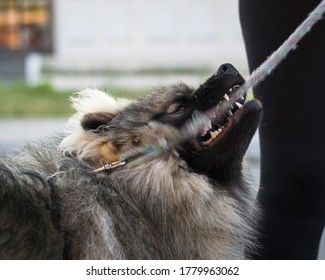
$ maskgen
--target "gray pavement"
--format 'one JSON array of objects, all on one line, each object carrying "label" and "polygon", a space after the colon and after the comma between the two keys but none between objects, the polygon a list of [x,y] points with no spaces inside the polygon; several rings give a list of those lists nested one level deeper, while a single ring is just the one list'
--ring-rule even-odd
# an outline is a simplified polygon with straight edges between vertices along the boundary
[{"label": "gray pavement", "polygon": [[20,148],[25,143],[29,141],[36,141],[45,137],[51,137],[54,133],[62,131],[66,122],[66,119],[0,119],[0,153],[13,151]]},{"label": "gray pavement", "polygon": [[[0,119],[0,154],[11,152],[20,148],[28,141],[38,141],[45,137],[50,137],[63,130],[66,120],[64,119]],[[253,139],[247,153],[246,159],[248,163],[249,169],[252,176],[252,181],[257,187],[259,180],[259,144],[258,135],[256,134]],[[325,232],[323,235],[318,259],[325,260]]]}]

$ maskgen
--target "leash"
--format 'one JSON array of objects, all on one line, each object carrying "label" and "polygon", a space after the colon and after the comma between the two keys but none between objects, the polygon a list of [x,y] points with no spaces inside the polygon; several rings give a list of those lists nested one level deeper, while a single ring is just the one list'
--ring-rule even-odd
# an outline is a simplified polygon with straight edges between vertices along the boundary
[{"label": "leash", "polygon": [[247,90],[256,86],[269,75],[270,75],[277,66],[285,59],[289,52],[296,49],[299,41],[309,32],[316,22],[320,21],[325,11],[325,0],[322,0],[320,3],[296,29],[280,47],[273,53],[257,68],[253,71],[244,84],[234,91],[236,92],[229,97],[227,94],[226,100],[217,106],[205,112],[194,112],[190,121],[186,122],[180,130],[180,138],[169,143],[162,141],[156,145],[151,144],[147,146],[132,149],[122,154],[119,161],[107,164],[93,171],[96,172],[109,171],[116,168],[125,166],[127,164],[133,166],[142,163],[169,151],[174,147],[181,142],[191,138],[199,133],[204,125],[208,121],[210,120],[209,116],[213,116],[216,118],[220,118],[222,114],[230,109],[232,104],[241,97],[242,97]]}]

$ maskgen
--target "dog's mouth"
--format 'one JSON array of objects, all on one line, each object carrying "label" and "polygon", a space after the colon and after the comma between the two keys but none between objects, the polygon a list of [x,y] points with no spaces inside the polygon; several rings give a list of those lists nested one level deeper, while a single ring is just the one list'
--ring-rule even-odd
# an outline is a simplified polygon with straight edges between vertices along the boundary
[{"label": "dog's mouth", "polygon": [[[205,128],[200,132],[198,136],[194,138],[194,143],[195,147],[200,149],[208,147],[219,139],[229,127],[231,127],[235,120],[239,119],[246,99],[247,93],[240,97],[231,104],[230,109],[217,118],[214,114],[210,115],[210,122],[206,124]],[[224,95],[222,99],[216,106],[217,110],[222,107],[222,103],[229,102],[230,98],[242,84],[236,84],[228,89],[228,90]]]},{"label": "dog's mouth", "polygon": [[261,104],[255,99],[246,102],[246,94],[237,98],[237,91],[245,82],[237,70],[231,64],[224,64],[194,92],[197,105],[196,109],[208,116],[208,120],[202,129],[192,140],[185,143],[179,149],[180,155],[187,163],[194,172],[205,174],[216,180],[232,180],[241,174],[242,160],[250,142],[258,126],[262,110]]}]

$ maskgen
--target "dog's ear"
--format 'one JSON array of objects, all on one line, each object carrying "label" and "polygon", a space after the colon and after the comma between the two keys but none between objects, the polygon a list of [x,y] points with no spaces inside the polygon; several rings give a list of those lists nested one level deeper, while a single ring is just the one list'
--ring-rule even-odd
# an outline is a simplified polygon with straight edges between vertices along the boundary
[{"label": "dog's ear", "polygon": [[108,113],[104,113],[98,112],[100,113],[89,113],[84,116],[83,117],[81,121],[81,125],[84,130],[93,132],[94,133],[99,134],[103,132],[107,127],[107,126],[110,122],[115,116],[114,114]]},{"label": "dog's ear", "polygon": [[[116,115],[110,113],[98,112],[96,113],[89,113],[83,116],[81,123],[82,128],[86,131],[96,134],[100,134],[106,131],[108,126],[111,121]],[[108,143],[106,139],[98,143],[96,147],[96,154],[100,155],[103,160],[107,162],[113,162],[118,160],[120,156],[120,151],[116,144],[109,142]]]}]

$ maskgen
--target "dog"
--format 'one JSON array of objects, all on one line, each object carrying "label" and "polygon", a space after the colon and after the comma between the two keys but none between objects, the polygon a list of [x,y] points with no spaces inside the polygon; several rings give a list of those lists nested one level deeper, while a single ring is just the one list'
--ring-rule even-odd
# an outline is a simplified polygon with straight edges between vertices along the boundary
[{"label": "dog", "polygon": [[162,141],[169,143],[177,138],[181,129],[192,117],[195,112],[203,112],[225,101],[245,80],[231,64],[223,64],[216,72],[196,89],[182,83],[169,87],[157,89],[151,94],[134,101],[126,99],[116,99],[101,91],[88,89],[72,97],[72,104],[77,112],[68,122],[66,131],[41,143],[30,143],[20,151],[10,155],[3,155],[0,161],[0,259],[246,259],[255,250],[259,212],[254,193],[243,174],[243,157],[260,121],[262,109],[261,104],[255,100],[244,103],[245,97],[240,97],[230,110],[218,119],[211,118],[199,134],[180,142],[171,149],[152,158],[145,157],[136,164],[127,163],[122,167],[103,172],[93,172],[104,164],[118,161],[121,155],[130,150]]}]

